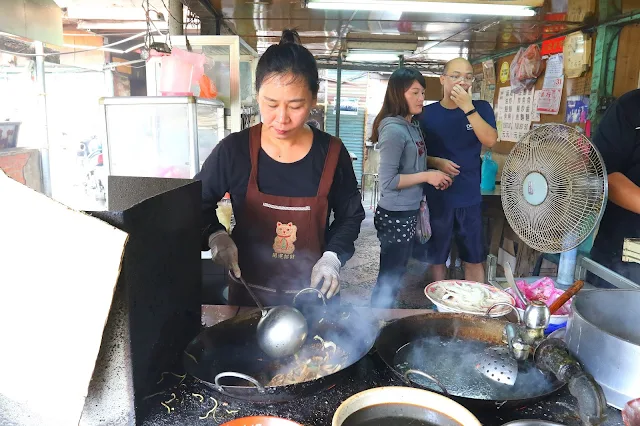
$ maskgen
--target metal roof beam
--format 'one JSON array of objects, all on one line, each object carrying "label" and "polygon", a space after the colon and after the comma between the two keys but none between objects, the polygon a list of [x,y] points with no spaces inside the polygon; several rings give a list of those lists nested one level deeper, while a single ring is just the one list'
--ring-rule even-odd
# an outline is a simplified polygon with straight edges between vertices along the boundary
[{"label": "metal roof beam", "polygon": [[[398,67],[398,63],[380,64],[379,63],[373,64],[356,64],[342,63],[341,70],[345,70],[379,72],[394,72]],[[420,71],[429,72],[435,74],[441,74],[444,68],[444,64],[424,64],[405,62],[403,66],[416,68]],[[319,61],[317,66],[321,69],[337,69],[338,65],[335,63],[324,63]]]}]

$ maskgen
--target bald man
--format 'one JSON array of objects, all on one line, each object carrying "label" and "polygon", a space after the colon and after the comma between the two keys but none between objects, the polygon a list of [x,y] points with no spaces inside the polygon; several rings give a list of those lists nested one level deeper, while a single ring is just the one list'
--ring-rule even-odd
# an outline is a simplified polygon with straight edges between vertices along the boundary
[{"label": "bald man", "polygon": [[432,236],[426,246],[426,261],[431,264],[433,280],[446,280],[446,262],[450,252],[452,238],[455,238],[461,260],[464,262],[465,278],[472,281],[485,282],[483,263],[486,255],[483,233],[480,185],[481,167],[480,153],[483,145],[490,148],[497,142],[495,115],[489,103],[485,101],[472,101],[471,88],[474,79],[472,66],[464,57],[448,61],[440,78],[445,93],[443,99],[424,108],[419,120],[425,135],[428,156],[428,165],[454,177],[452,186],[444,191],[435,191],[425,188],[430,214]]}]

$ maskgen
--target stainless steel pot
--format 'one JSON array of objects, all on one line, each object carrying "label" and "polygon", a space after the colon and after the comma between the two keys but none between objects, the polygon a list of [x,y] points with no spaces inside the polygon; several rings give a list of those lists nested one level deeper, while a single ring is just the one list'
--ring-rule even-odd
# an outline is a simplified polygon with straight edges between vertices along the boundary
[{"label": "stainless steel pot", "polygon": [[604,390],[608,405],[621,410],[628,401],[640,397],[640,328],[639,324],[640,302],[640,290],[596,290],[584,291],[577,295],[574,300],[565,338],[568,348],[581,362],[587,372],[591,374]]}]

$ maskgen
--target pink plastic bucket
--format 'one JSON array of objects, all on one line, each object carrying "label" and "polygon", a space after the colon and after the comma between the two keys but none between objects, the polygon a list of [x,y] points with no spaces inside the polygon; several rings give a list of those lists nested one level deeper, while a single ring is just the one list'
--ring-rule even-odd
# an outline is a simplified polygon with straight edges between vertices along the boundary
[{"label": "pink plastic bucket", "polygon": [[191,87],[199,81],[204,71],[203,66],[206,59],[204,55],[183,51],[174,47],[170,56],[163,56],[161,59],[161,72],[159,84],[159,92],[164,96],[192,96],[193,94]]}]

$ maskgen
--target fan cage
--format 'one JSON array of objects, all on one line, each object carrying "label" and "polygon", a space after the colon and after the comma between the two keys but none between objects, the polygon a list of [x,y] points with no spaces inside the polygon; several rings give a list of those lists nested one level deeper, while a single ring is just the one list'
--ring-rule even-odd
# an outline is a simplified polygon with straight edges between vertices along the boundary
[{"label": "fan cage", "polygon": [[[513,230],[525,243],[539,252],[550,253],[561,253],[577,247],[588,238],[601,219],[606,203],[608,189],[606,168],[600,153],[587,137],[572,127],[559,124],[547,124],[530,131],[517,143],[507,158],[503,169],[501,181],[501,199],[506,219]],[[523,188],[525,178],[534,171],[544,175],[548,185],[548,192],[544,201],[535,207],[524,199]]]}]

